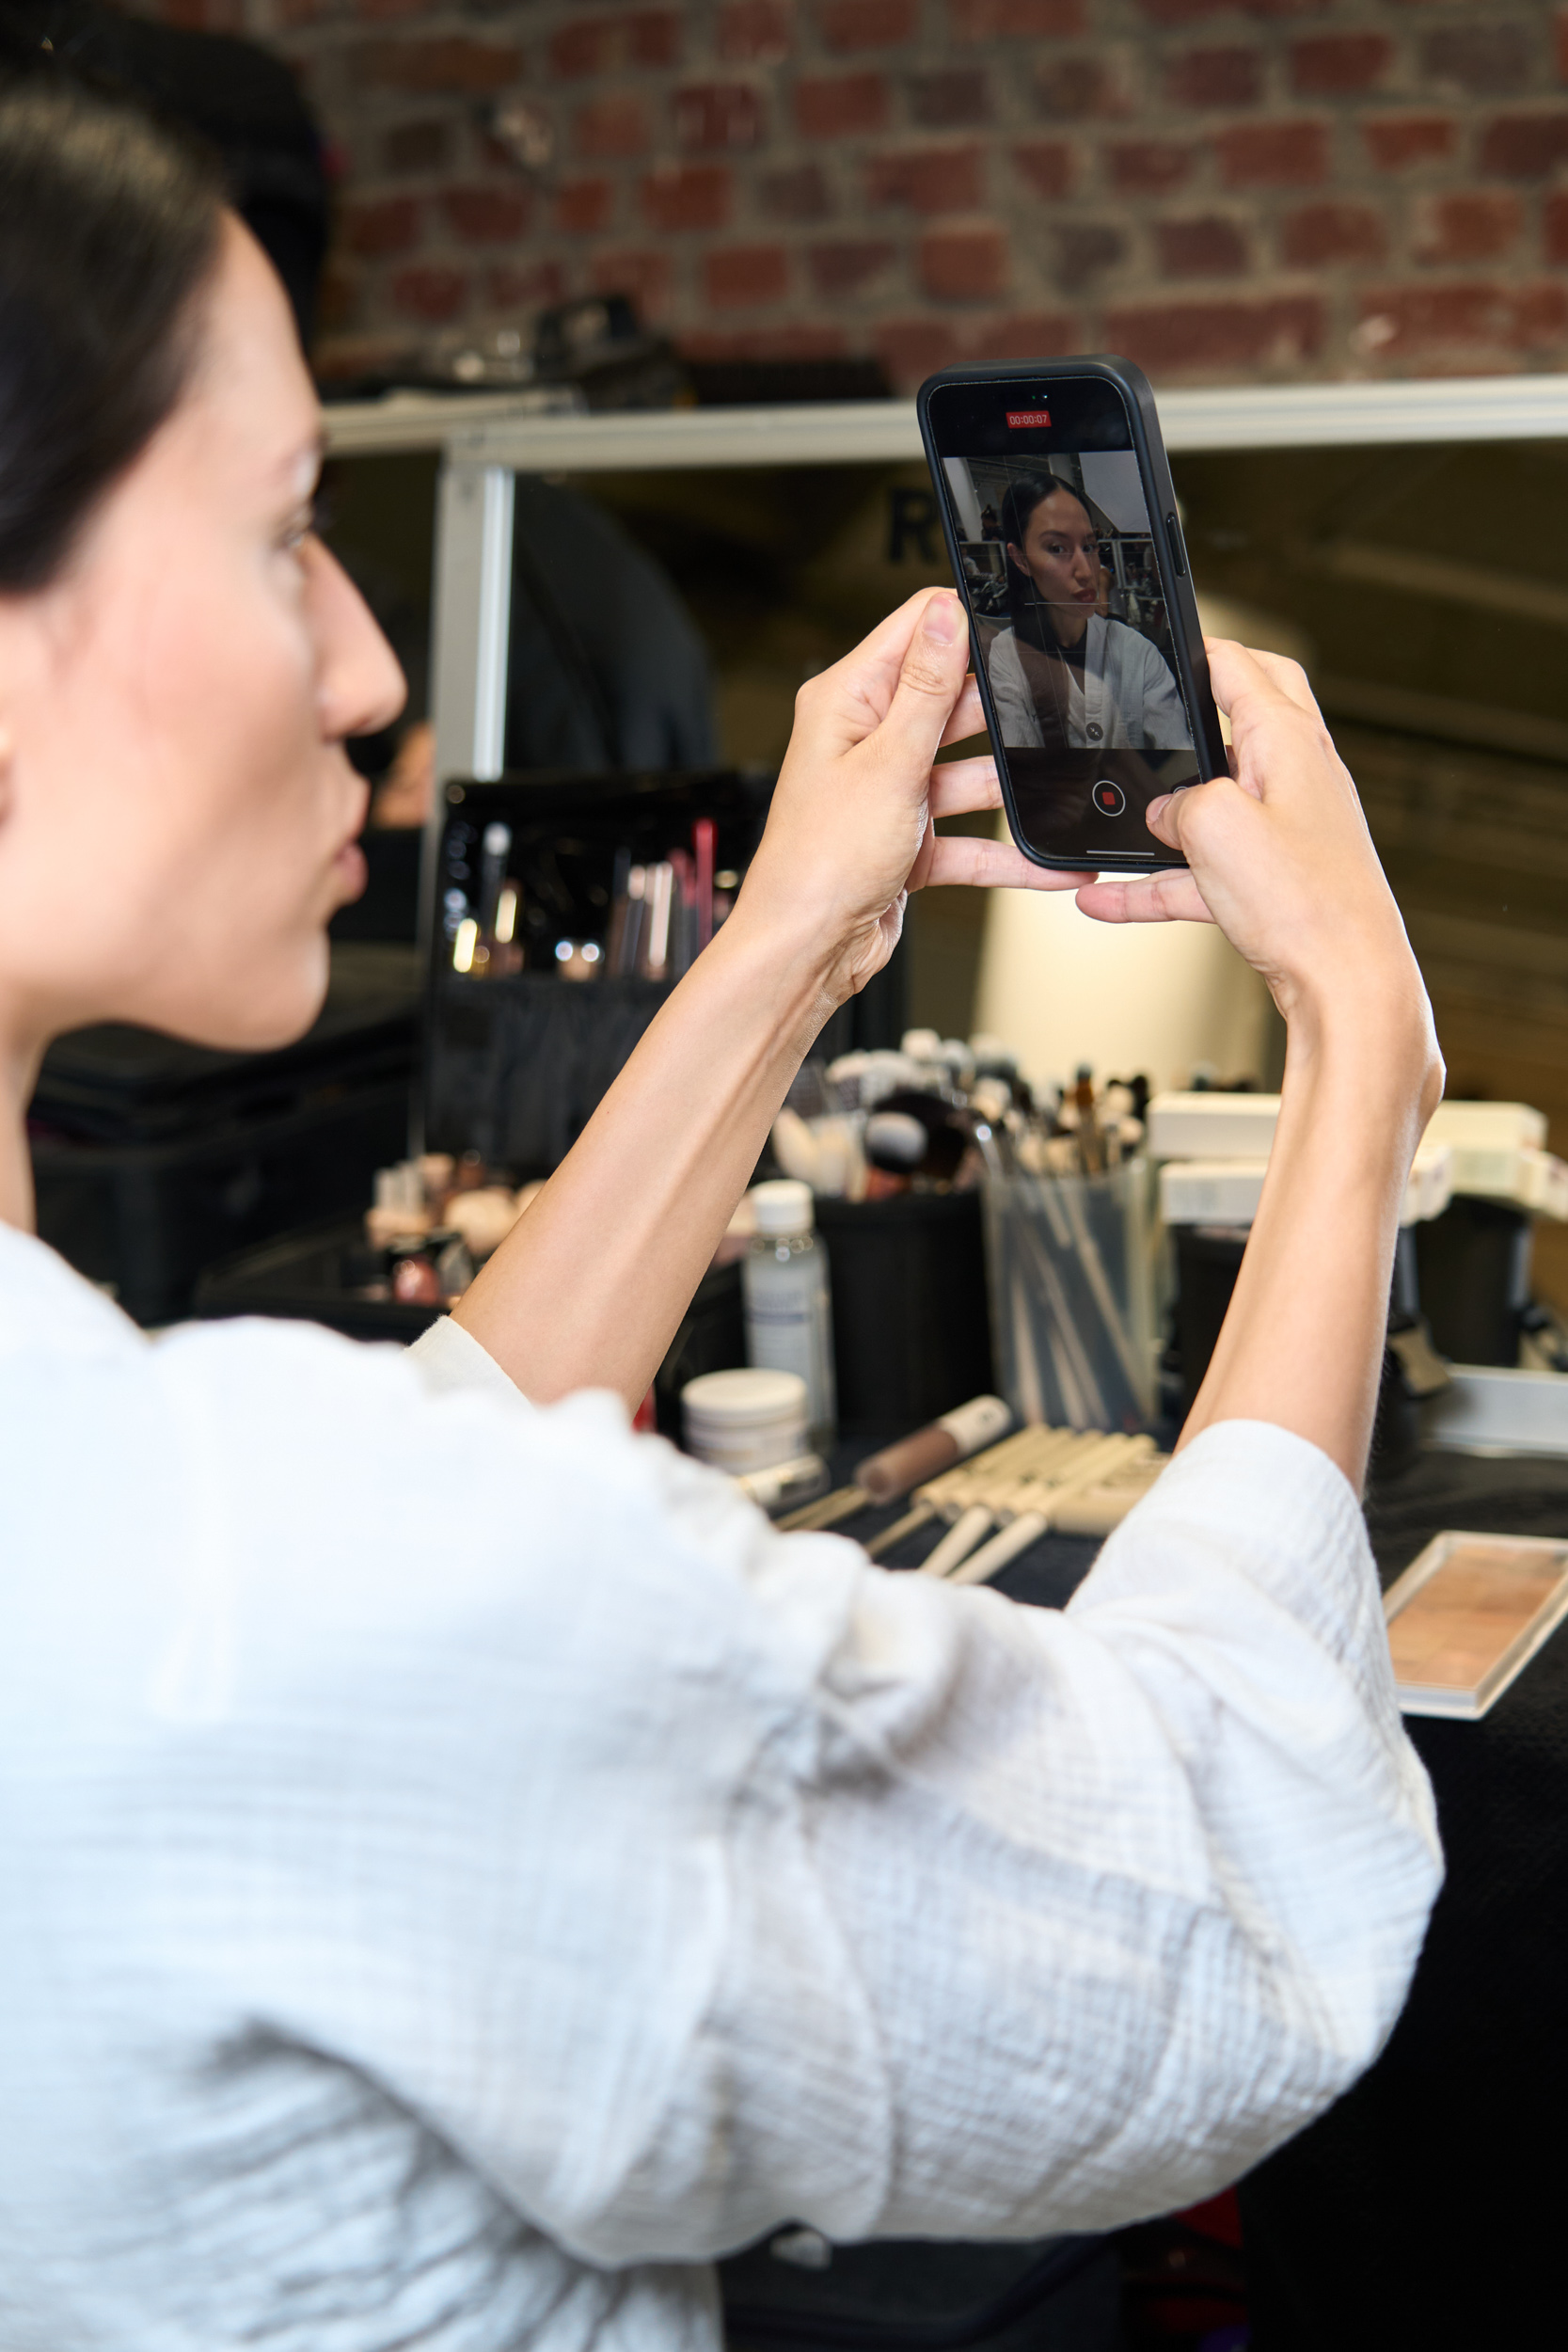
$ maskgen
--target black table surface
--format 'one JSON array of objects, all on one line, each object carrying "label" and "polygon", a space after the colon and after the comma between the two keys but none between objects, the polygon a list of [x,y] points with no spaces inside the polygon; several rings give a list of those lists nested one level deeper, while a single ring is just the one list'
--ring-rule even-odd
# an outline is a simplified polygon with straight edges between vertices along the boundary
[{"label": "black table surface", "polygon": [[[1568,1629],[1561,1629],[1479,1724],[1410,1718],[1408,1728],[1433,1782],[1448,1870],[1405,2010],[1378,2063],[1327,2115],[1262,2166],[1242,2186],[1255,2352],[1500,2352],[1568,2345],[1568,2265],[1559,2277],[1556,2230],[1563,2224],[1557,2134],[1568,2118]],[[1385,1585],[1442,1529],[1568,1536],[1568,1457],[1428,1454],[1369,1497],[1368,1525]],[[1026,1604],[1062,1607],[1097,1555],[1094,1540],[1047,1535],[1001,1573],[996,1587]],[[936,1543],[940,1528],[912,1538],[895,1557],[912,1565]],[[894,1509],[849,1523],[862,1540],[899,1514]]]}]

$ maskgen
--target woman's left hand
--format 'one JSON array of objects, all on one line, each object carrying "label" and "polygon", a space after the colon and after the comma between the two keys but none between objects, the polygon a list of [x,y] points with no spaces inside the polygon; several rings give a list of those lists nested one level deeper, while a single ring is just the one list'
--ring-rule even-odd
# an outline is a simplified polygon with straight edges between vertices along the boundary
[{"label": "woman's left hand", "polygon": [[937,750],[985,729],[978,692],[967,672],[969,644],[963,609],[952,592],[926,590],[911,597],[852,652],[803,686],[797,696],[795,723],[762,843],[751,866],[732,922],[799,939],[800,952],[820,957],[824,992],[837,1004],[861,989],[886,961],[900,935],[907,897],[921,887],[948,884],[1072,890],[1093,880],[1089,873],[1061,872],[1033,865],[1008,841],[935,834],[935,818],[1001,806],[994,762],[988,755],[933,766]]}]

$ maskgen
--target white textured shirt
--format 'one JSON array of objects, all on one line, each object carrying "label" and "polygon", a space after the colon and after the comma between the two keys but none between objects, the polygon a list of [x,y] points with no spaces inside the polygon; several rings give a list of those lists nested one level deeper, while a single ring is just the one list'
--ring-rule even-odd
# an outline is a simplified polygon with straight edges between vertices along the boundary
[{"label": "white textured shirt", "polygon": [[[1001,630],[990,642],[987,666],[1004,746],[1052,749],[1063,739],[1071,749],[1191,748],[1191,730],[1171,671],[1152,641],[1122,622],[1093,613],[1086,627],[1082,672],[1062,654],[1030,643],[1010,628]],[[1051,714],[1049,739],[1041,711]]]},{"label": "white textured shirt", "polygon": [[1232,2178],[1330,2101],[1373,2057],[1399,2009],[1440,1871],[1429,1791],[1395,1712],[1377,1587],[1354,1495],[1321,1453],[1274,1426],[1235,1422],[1198,1438],[1114,1537],[1066,1613],[878,1569],[834,1535],[781,1536],[721,1479],[629,1430],[606,1396],[531,1409],[470,1339],[449,1326],[405,1355],[278,1323],[190,1327],[151,1343],[37,1242],[0,1230],[0,2343],[7,2352],[706,2352],[718,2332],[709,2258],[792,2217],[835,2237],[1089,2231],[1180,2204]]}]

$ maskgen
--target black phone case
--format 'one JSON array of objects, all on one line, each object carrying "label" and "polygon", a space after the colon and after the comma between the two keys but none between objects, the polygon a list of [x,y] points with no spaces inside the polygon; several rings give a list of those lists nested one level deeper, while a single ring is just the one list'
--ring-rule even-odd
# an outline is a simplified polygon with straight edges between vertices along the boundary
[{"label": "black phone case", "polygon": [[1055,380],[1098,380],[1114,384],[1125,402],[1149,516],[1152,546],[1168,612],[1180,691],[1193,726],[1195,752],[1203,778],[1228,773],[1228,764],[1212,691],[1192,580],[1177,513],[1177,501],[1150,385],[1138,366],[1114,354],[948,368],[927,379],[916,397],[919,424],[955,582],[969,619],[975,677],[990,731],[1010,833],[1019,849],[1033,862],[1056,869],[1145,872],[1186,865],[1176,855],[1135,856],[1087,850],[1082,857],[1046,854],[1034,847],[1022,834],[963,573],[952,510],[930,418],[930,399],[941,388],[1017,382],[1025,388],[1044,373]]}]

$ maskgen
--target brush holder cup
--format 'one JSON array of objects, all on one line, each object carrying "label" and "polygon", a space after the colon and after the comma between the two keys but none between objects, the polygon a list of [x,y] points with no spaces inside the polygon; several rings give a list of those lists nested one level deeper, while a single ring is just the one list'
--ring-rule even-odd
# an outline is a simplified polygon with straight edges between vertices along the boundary
[{"label": "brush holder cup", "polygon": [[1154,1419],[1157,1403],[1153,1200],[1148,1164],[1138,1158],[1100,1178],[990,1173],[983,1187],[993,1352],[1002,1391],[1019,1421],[1084,1429],[1139,1431]]}]

